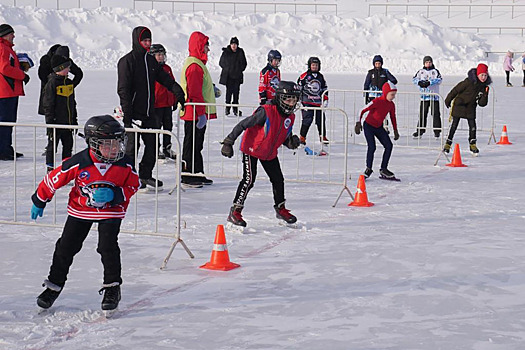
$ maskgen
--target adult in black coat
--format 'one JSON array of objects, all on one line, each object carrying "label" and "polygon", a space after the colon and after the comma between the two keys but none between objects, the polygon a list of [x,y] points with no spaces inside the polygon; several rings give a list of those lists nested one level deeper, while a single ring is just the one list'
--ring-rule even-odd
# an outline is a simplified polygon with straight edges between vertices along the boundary
[{"label": "adult in black coat", "polygon": [[39,100],[38,109],[38,114],[45,115],[45,113],[42,101],[43,96],[44,88],[48,80],[49,75],[53,73],[53,70],[51,66],[51,59],[54,54],[59,54],[69,59],[71,63],[70,69],[70,73],[74,76],[72,80],[73,84],[75,88],[79,85],[83,77],[83,72],[73,61],[69,56],[69,46],[62,46],[59,44],[54,44],[49,50],[46,54],[41,57],[38,70],[38,75],[41,82],[40,96]]},{"label": "adult in black coat", "polygon": [[[183,108],[186,95],[180,86],[162,67],[153,56],[148,54],[151,43],[151,31],[146,27],[140,26],[133,29],[132,34],[132,50],[117,61],[118,77],[117,89],[123,114],[124,126],[130,129],[133,121],[142,128],[159,128],[158,119],[154,117],[155,81],[159,82],[175,95],[177,103]],[[160,190],[162,186],[162,181],[153,178],[152,174],[157,152],[155,134],[145,134],[140,134],[145,146],[143,157],[139,165],[139,177],[143,188],[147,186],[156,187]],[[135,134],[130,134],[125,152],[135,161],[134,157],[140,146],[139,141],[135,142]]]},{"label": "adult in black coat", "polygon": [[477,67],[469,70],[466,78],[455,86],[448,94],[445,100],[445,104],[447,108],[452,108],[450,113],[452,120],[444,150],[445,152],[449,152],[452,144],[452,140],[461,118],[467,119],[469,127],[469,140],[471,153],[479,153],[476,144],[476,106],[484,107],[488,104],[489,86],[492,81],[488,73],[488,66],[481,62]]},{"label": "adult in black coat", "polygon": [[[245,54],[243,49],[239,47],[239,41],[237,37],[232,37],[228,46],[222,49],[223,51],[221,55],[219,64],[222,69],[220,77],[219,83],[226,86],[226,92],[225,103],[228,104],[232,103],[237,105],[239,102],[240,86],[243,82],[243,73],[247,66]],[[235,116],[243,114],[238,112],[238,107],[233,107],[233,112]],[[226,107],[225,112],[226,116],[230,114],[230,107]]]}]

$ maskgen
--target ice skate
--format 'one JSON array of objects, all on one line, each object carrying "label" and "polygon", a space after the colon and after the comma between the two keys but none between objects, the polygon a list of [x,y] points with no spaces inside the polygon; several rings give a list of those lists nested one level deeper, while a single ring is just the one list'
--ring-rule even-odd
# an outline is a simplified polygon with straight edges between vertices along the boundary
[{"label": "ice skate", "polygon": [[412,134],[412,135],[414,139],[418,139],[422,138],[422,137],[424,133],[424,131],[417,131]]},{"label": "ice skate", "polygon": [[198,178],[191,176],[182,176],[181,180],[181,184],[182,188],[188,189],[189,188],[201,188],[203,187],[203,183]]},{"label": "ice skate", "polygon": [[238,205],[233,205],[230,209],[229,216],[228,214],[227,220],[228,222],[226,226],[226,229],[231,232],[238,233],[244,233],[244,230],[247,225],[242,216],[242,211],[243,207]]},{"label": "ice skate", "polygon": [[[142,192],[155,191],[156,187],[159,192],[164,190],[163,189],[163,183],[161,180],[157,180],[152,177],[147,179],[143,178],[140,179],[141,185],[139,191]],[[158,187],[155,186],[159,185],[158,186]]]},{"label": "ice skate", "polygon": [[451,140],[447,140],[444,146],[443,151],[443,152],[448,153],[450,153],[452,142]]},{"label": "ice skate", "polygon": [[373,170],[372,169],[367,167],[363,173],[363,174],[365,178],[369,178],[373,172]]},{"label": "ice skate", "polygon": [[49,309],[53,304],[60,294],[62,289],[63,288],[47,280],[45,280],[42,286],[47,288],[37,297],[37,305],[43,309]]},{"label": "ice skate", "polygon": [[118,306],[121,299],[121,294],[119,282],[115,282],[108,285],[104,285],[99,291],[100,295],[104,294],[103,301],[102,299],[101,306],[102,310],[107,311],[115,310]]},{"label": "ice skate", "polygon": [[292,227],[296,228],[297,227],[296,222],[297,222],[297,218],[292,214],[290,212],[285,206],[285,202],[283,202],[279,204],[274,206],[274,208],[276,212],[276,217],[281,220],[289,226]]},{"label": "ice skate", "polygon": [[306,145],[306,138],[304,136],[300,136],[299,138],[300,140],[300,144],[302,145]]},{"label": "ice skate", "polygon": [[331,142],[325,137],[327,136],[320,136],[320,142],[323,144],[327,145]]},{"label": "ice skate", "polygon": [[506,87],[513,87],[512,82],[511,84],[510,82],[506,84]]},{"label": "ice skate", "polygon": [[475,157],[478,157],[479,155],[479,150],[476,145],[476,141],[475,139],[470,141],[470,145],[469,146],[471,154]]},{"label": "ice skate", "polygon": [[400,179],[396,178],[394,173],[393,173],[387,169],[380,169],[380,179],[392,181],[400,181]]}]

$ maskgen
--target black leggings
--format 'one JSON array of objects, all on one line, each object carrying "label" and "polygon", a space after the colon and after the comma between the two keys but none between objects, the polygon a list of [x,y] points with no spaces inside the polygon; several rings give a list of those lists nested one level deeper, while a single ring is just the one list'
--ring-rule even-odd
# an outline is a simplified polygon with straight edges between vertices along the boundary
[{"label": "black leggings", "polygon": [[366,162],[366,166],[371,169],[373,164],[374,155],[376,148],[375,138],[377,138],[383,146],[384,150],[380,169],[387,169],[390,157],[393,149],[393,145],[387,132],[383,126],[376,128],[365,122],[363,124],[364,135],[368,145]]},{"label": "black leggings", "polygon": [[509,84],[510,84],[510,71],[505,71],[506,75],[506,83]]},{"label": "black leggings", "polygon": [[[473,139],[475,143],[476,137],[476,120],[474,119],[467,119],[469,128],[469,142],[472,142]],[[452,142],[455,133],[459,124],[460,120],[461,119],[457,117],[453,117],[453,120],[451,125],[450,126],[448,137],[448,141]]]}]

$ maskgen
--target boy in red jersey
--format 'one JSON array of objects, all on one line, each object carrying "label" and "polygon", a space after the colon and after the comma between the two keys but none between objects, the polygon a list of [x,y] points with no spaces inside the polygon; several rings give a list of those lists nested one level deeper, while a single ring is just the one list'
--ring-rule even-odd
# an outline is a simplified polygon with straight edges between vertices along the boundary
[{"label": "boy in red jersey", "polygon": [[69,195],[68,216],[61,236],[57,241],[49,274],[43,285],[46,289],[37,297],[37,304],[44,309],[50,308],[63,289],[73,258],[80,250],[94,222],[98,223],[99,238],[97,250],[101,256],[104,269],[104,279],[102,288],[99,293],[105,292],[101,306],[103,310],[112,310],[116,308],[120,300],[121,269],[120,250],[118,243],[121,222],[125,215],[130,199],[137,191],[140,185],[139,178],[132,164],[132,159],[125,155],[127,137],[123,126],[110,115],[91,117],[85,124],[84,130],[88,148],[74,155],[45,176],[32,197],[31,218],[35,220],[43,215],[43,211],[47,203],[51,201],[56,191],[73,180],[74,184]]},{"label": "boy in red jersey", "polygon": [[259,94],[259,99],[260,105],[264,105],[273,99],[275,95],[275,90],[281,80],[281,76],[279,68],[281,61],[282,56],[279,51],[275,50],[270,50],[267,57],[268,63],[260,72],[260,78],[258,90]]}]

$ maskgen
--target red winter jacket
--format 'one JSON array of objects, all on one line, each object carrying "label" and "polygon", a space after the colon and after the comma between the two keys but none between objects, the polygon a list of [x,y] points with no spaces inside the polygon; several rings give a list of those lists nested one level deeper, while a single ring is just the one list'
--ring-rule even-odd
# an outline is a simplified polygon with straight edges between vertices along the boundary
[{"label": "red winter jacket", "polygon": [[20,64],[16,54],[12,48],[15,45],[1,37],[0,38],[0,75],[2,76],[0,79],[0,98],[7,98],[20,96],[24,96],[23,81],[25,77],[25,72],[20,68]]},{"label": "red winter jacket", "polygon": [[[175,95],[164,86],[158,82],[155,82],[155,99],[154,108],[171,107],[175,105],[176,101]],[[175,80],[170,66],[166,64],[162,64],[162,67],[165,72],[169,74],[169,76]]]},{"label": "red winter jacket", "polygon": [[395,105],[392,101],[388,101],[386,98],[388,92],[395,90],[395,85],[389,85],[392,84],[388,82],[383,85],[382,92],[384,93],[379,97],[373,100],[360,112],[360,116],[359,120],[360,122],[365,112],[369,112],[365,119],[366,123],[376,128],[381,127],[385,118],[386,118],[389,113],[390,117],[394,130],[397,130],[397,124],[395,110]]},{"label": "red winter jacket", "polygon": [[[132,165],[130,158],[126,156],[122,159],[112,164],[99,163],[95,164],[95,159],[88,149],[85,149],[65,161],[53,171],[47,174],[39,185],[32,197],[33,204],[40,208],[44,208],[47,202],[51,201],[56,191],[74,179],[74,185],[69,194],[68,209],[68,214],[77,218],[89,220],[99,220],[117,218],[124,218],[130,199],[137,191],[140,185],[138,175]],[[92,196],[95,189],[102,187],[111,188],[114,193],[114,200],[108,203],[95,203]]]}]

